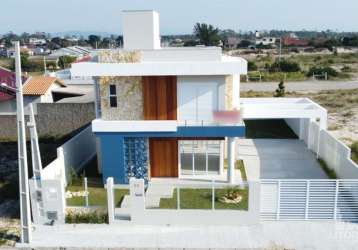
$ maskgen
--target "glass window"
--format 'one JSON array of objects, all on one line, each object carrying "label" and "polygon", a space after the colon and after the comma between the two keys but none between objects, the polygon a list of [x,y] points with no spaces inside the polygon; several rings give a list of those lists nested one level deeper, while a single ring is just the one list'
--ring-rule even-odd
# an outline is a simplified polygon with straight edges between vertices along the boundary
[{"label": "glass window", "polygon": [[117,98],[116,89],[116,85],[109,85],[109,95],[110,107],[117,107]]},{"label": "glass window", "polygon": [[179,142],[180,148],[180,156],[181,170],[181,174],[186,175],[202,175],[219,174],[220,170],[220,156],[221,142],[218,140],[184,140]]}]

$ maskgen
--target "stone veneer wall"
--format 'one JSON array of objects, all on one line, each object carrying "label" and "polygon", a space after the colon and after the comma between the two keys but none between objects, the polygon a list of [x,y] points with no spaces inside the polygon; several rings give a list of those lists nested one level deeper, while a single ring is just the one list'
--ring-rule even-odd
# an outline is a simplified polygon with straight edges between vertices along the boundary
[{"label": "stone veneer wall", "polygon": [[[101,77],[98,79],[102,118],[104,120],[143,120],[143,105],[142,88],[141,77],[137,76],[119,76],[117,77]],[[116,51],[103,51],[98,54],[98,61],[104,63],[131,63],[139,62],[141,58],[141,54],[140,51],[124,51],[118,50]],[[114,85],[116,85],[117,93],[117,107],[111,108],[109,104],[109,85]]]},{"label": "stone veneer wall", "polygon": [[233,101],[232,103],[233,95],[233,77],[231,76],[226,76],[225,79],[225,109],[228,110],[232,110],[233,108]]}]

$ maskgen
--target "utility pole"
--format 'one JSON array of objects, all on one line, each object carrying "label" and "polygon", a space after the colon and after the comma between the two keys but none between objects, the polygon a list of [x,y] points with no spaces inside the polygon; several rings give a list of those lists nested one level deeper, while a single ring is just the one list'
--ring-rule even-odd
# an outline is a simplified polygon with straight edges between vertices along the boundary
[{"label": "utility pole", "polygon": [[17,118],[18,142],[18,153],[19,175],[20,206],[21,235],[21,243],[30,243],[31,239],[31,225],[30,202],[29,197],[28,174],[27,154],[26,145],[25,122],[23,100],[22,85],[21,64],[20,49],[20,45],[19,41],[15,41],[15,58],[16,80],[16,84]]},{"label": "utility pole", "polygon": [[279,62],[281,62],[282,52],[282,37],[280,37],[279,40],[280,41],[279,46]]},{"label": "utility pole", "polygon": [[46,58],[44,55],[43,59],[44,67],[44,75],[48,74],[47,73],[47,67],[46,62]]}]

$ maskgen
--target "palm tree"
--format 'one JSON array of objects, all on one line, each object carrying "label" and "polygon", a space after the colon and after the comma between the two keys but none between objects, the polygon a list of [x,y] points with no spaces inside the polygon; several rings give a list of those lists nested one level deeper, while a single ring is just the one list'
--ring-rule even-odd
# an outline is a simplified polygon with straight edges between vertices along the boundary
[{"label": "palm tree", "polygon": [[218,46],[220,42],[219,29],[207,24],[203,23],[196,23],[196,24],[194,27],[194,34],[200,41],[200,43],[206,46]]}]

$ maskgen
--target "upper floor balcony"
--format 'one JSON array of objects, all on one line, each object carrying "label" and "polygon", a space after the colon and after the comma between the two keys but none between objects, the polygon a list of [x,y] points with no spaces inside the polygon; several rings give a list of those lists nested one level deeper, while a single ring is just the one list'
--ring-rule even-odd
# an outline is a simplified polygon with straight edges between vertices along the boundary
[{"label": "upper floor balcony", "polygon": [[156,137],[154,136],[163,137],[216,137],[235,136],[239,137],[244,136],[245,130],[244,124],[240,116],[240,112],[235,110],[229,111],[214,111],[211,120],[107,120],[97,119],[92,122],[93,133],[118,133],[127,136],[139,137],[141,136]]}]

